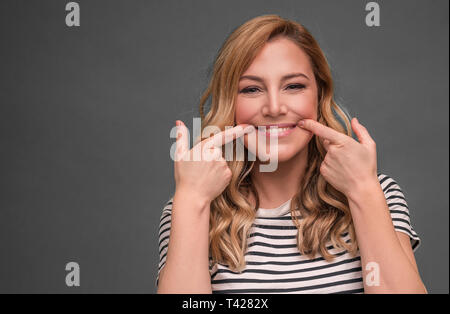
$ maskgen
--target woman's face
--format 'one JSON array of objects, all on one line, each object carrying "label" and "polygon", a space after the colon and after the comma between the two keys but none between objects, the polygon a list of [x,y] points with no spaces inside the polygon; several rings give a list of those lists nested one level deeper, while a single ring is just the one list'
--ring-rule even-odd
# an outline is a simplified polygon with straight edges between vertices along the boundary
[{"label": "woman's face", "polygon": [[[268,131],[268,125],[275,125],[288,124],[289,130],[278,129],[278,133],[262,134],[267,143],[264,148],[268,154],[272,135],[276,136],[278,143],[278,162],[286,161],[295,156],[306,147],[313,134],[296,126],[299,121],[305,118],[317,120],[317,110],[318,102],[316,81],[307,54],[292,41],[284,37],[278,37],[267,43],[240,78],[236,103],[235,119],[237,124],[250,124],[256,127],[265,126]],[[248,141],[249,137],[244,135],[244,146],[258,157],[259,146]]]}]

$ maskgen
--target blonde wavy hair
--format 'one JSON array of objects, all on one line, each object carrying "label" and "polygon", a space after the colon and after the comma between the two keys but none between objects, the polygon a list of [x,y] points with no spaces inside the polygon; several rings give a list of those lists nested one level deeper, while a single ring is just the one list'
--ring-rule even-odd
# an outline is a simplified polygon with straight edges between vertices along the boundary
[{"label": "blonde wavy hair", "polygon": [[[252,19],[235,29],[228,37],[220,49],[215,60],[211,79],[200,100],[200,115],[203,129],[209,126],[216,126],[223,130],[227,126],[236,125],[235,116],[235,100],[237,95],[239,79],[265,44],[276,36],[284,36],[298,45],[309,57],[318,87],[318,122],[352,137],[349,118],[333,99],[333,83],[329,65],[317,42],[306,28],[297,22],[284,19],[277,15],[263,15]],[[292,199],[290,210],[292,219],[298,229],[297,244],[300,253],[312,258],[319,252],[328,262],[335,257],[327,250],[326,242],[330,240],[334,247],[344,249],[355,255],[357,249],[356,236],[347,198],[325,181],[319,170],[326,152],[318,138],[314,135],[308,145],[308,159],[305,173],[300,183],[300,189]],[[249,160],[245,148],[245,161],[239,160],[226,161],[232,172],[232,179],[227,188],[211,202],[210,211],[209,254],[213,262],[227,265],[233,271],[241,272],[246,264],[244,256],[247,248],[247,238],[259,205],[259,197],[249,174],[256,162]],[[256,196],[256,207],[252,206],[248,200],[249,192]],[[211,96],[211,104],[209,110],[205,116],[205,104]],[[351,240],[347,243],[341,236],[348,232]],[[302,217],[301,224],[297,218],[299,213]]]}]

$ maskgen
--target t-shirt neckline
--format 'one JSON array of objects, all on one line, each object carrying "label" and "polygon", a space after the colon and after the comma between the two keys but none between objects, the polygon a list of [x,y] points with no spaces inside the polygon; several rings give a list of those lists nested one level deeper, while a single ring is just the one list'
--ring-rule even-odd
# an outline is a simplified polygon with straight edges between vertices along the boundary
[{"label": "t-shirt neckline", "polygon": [[275,217],[282,216],[286,214],[290,211],[290,207],[291,199],[290,199],[285,202],[279,206],[275,208],[258,208],[256,215],[258,217]]}]

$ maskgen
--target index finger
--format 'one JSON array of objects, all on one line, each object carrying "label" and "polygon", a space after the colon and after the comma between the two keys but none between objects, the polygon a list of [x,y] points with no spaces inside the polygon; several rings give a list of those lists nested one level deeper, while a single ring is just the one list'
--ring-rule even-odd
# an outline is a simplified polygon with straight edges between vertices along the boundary
[{"label": "index finger", "polygon": [[236,126],[232,128],[229,128],[216,134],[208,139],[207,140],[206,145],[209,147],[214,146],[219,147],[224,145],[232,141],[237,138],[242,136],[255,130],[254,126],[247,124],[242,124]]},{"label": "index finger", "polygon": [[187,128],[182,121],[178,120],[177,121],[177,134],[176,145],[176,149],[175,153],[177,157],[181,157],[183,155],[188,151],[189,151],[189,136]]},{"label": "index finger", "polygon": [[[341,142],[346,135],[343,134],[333,129],[322,124],[315,120],[311,119],[303,119],[298,123],[299,127],[305,129],[322,138],[328,140],[332,143],[337,143]],[[303,125],[301,125],[301,122],[303,122]]]}]

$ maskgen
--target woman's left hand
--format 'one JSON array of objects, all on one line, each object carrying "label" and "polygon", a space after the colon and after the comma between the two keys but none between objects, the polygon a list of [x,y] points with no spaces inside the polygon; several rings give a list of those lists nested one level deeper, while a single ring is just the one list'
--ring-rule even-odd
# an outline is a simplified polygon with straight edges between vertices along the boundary
[{"label": "woman's left hand", "polygon": [[[377,171],[377,161],[376,144],[369,134],[366,128],[359,123],[355,117],[351,121],[351,126],[359,141],[355,140],[351,137],[339,132],[316,121],[311,119],[307,119],[301,120],[298,125],[303,129],[311,132],[323,140],[323,144],[327,152],[319,171],[328,183],[348,197],[354,192],[360,190],[365,185],[369,183],[378,182]],[[300,123],[304,122],[303,127]]]}]

